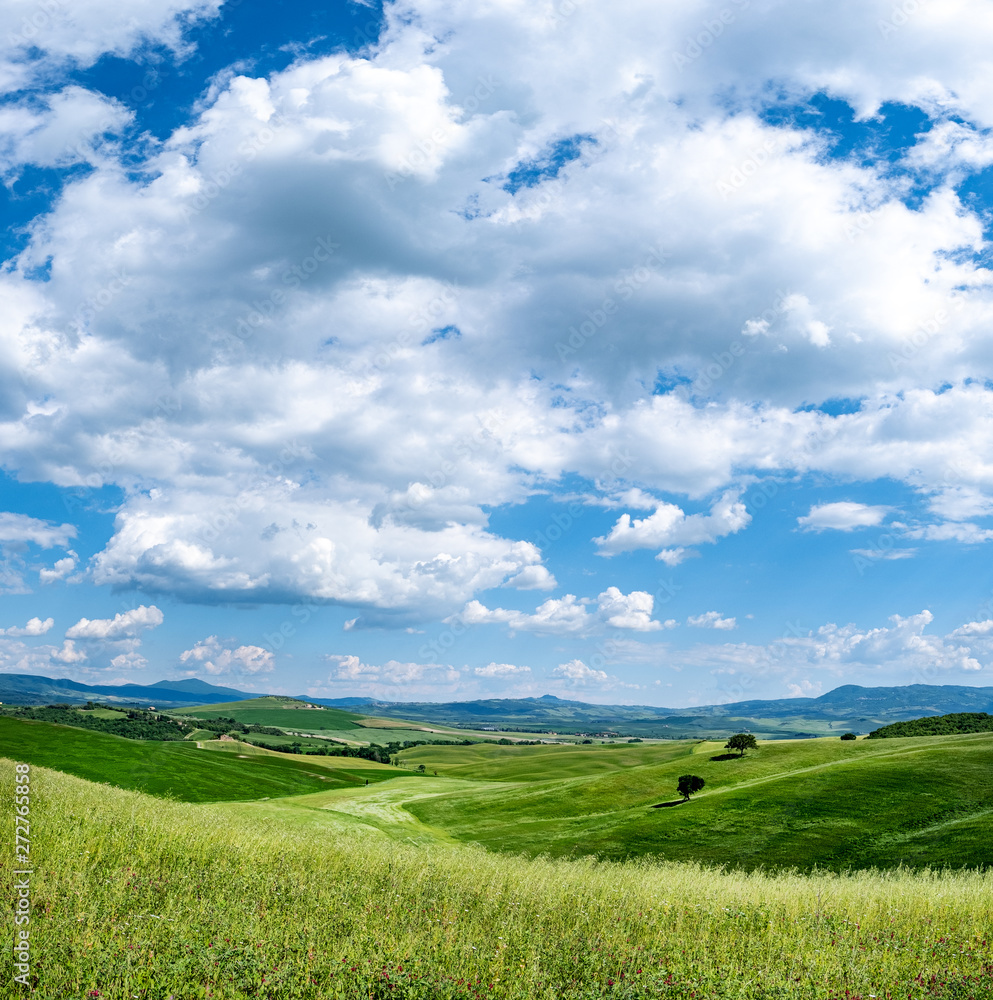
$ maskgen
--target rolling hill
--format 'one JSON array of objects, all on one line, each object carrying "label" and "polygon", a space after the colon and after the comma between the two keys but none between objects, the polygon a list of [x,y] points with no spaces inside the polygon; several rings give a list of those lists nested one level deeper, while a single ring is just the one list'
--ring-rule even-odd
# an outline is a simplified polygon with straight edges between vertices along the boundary
[{"label": "rolling hill", "polygon": [[245,748],[236,743],[220,743],[221,750],[230,747],[241,752],[215,753],[194,743],[141,741],[56,724],[0,717],[0,756],[68,773],[92,781],[188,802],[238,801],[299,795],[336,787],[345,788],[363,784],[374,770],[378,779],[398,777],[397,769],[381,766],[377,769],[363,768],[361,781],[351,760],[342,760],[340,768],[332,758],[294,757]]}]

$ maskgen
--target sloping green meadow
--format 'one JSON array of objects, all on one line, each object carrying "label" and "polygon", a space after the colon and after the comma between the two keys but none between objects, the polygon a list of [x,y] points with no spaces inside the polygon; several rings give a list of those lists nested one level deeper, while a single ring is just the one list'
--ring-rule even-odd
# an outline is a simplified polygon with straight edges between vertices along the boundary
[{"label": "sloping green meadow", "polygon": [[234,719],[242,724],[270,726],[302,731],[349,730],[357,727],[357,722],[361,717],[347,711],[329,708],[308,709],[301,707],[282,707],[283,701],[279,699],[263,698],[240,702],[222,703],[186,709],[176,713],[187,717],[205,719],[221,717]]},{"label": "sloping green meadow", "polygon": [[[715,997],[724,1000],[818,1000],[878,996],[988,1000],[993,994],[989,947],[993,915],[993,875],[973,872],[863,872],[855,875],[730,873],[688,864],[529,860],[469,847],[414,847],[321,807],[338,792],[255,804],[192,804],[168,802],[35,767],[33,775],[32,979],[38,1000],[74,998],[333,1000],[387,997],[414,1000],[496,997],[511,1000],[635,1000]],[[13,795],[13,765],[1,762],[0,783],[6,802]],[[13,821],[9,808],[0,822],[10,843]]]},{"label": "sloping green meadow", "polygon": [[[197,747],[195,742],[138,741],[70,727],[0,716],[0,755],[37,765],[52,767],[83,778],[187,802],[236,801],[295,795],[337,787],[351,787],[360,783],[359,776],[351,774],[351,761],[342,757],[342,768],[313,763],[338,759],[254,754],[214,753]],[[396,776],[395,770],[388,768],[376,773],[362,773],[361,780]],[[228,744],[235,750],[239,744]]]},{"label": "sloping green meadow", "polygon": [[[462,840],[505,851],[561,856],[592,855],[619,860],[650,854],[679,860],[747,867],[791,866],[833,868],[909,865],[985,866],[993,864],[993,735],[972,734],[932,738],[845,742],[835,739],[765,742],[742,758],[725,759],[721,743],[688,743],[578,747],[418,747],[401,755],[407,766],[421,764],[443,776],[486,778],[473,788],[414,801],[407,807],[417,818]],[[675,803],[677,777],[686,772],[704,777],[706,788],[687,803]]]}]

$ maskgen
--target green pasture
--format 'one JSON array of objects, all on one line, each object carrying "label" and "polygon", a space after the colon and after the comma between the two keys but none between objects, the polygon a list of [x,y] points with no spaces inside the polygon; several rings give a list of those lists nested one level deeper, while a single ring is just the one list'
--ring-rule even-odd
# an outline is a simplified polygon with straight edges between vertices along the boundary
[{"label": "green pasture", "polygon": [[[332,787],[351,787],[359,783],[359,777],[347,772],[353,762],[349,759],[247,754],[239,743],[219,744],[241,749],[241,753],[211,753],[187,741],[168,742],[131,740],[106,734],[47,723],[0,717],[0,756],[55,769],[93,781],[190,802],[231,801],[303,794]],[[342,761],[344,768],[318,767],[312,761]],[[404,774],[388,767],[390,777]]]},{"label": "green pasture", "polygon": [[[620,860],[647,855],[748,868],[789,866],[833,868],[943,865],[980,867],[993,864],[993,735],[979,734],[919,739],[844,742],[836,739],[767,742],[740,758],[711,760],[725,755],[721,742],[573,747],[421,747],[402,753],[402,763],[446,776],[476,779],[472,787],[411,802],[408,808],[418,819],[463,841],[477,843],[494,850],[567,857],[588,854]],[[685,772],[703,776],[707,786],[688,803],[678,803],[677,777]]]},{"label": "green pasture", "polygon": [[353,713],[331,708],[314,709],[282,707],[286,705],[305,704],[287,699],[262,698],[245,701],[213,704],[183,710],[172,714],[181,714],[185,717],[203,719],[220,717],[232,718],[241,723],[276,727],[300,731],[349,730],[355,728],[360,717]]},{"label": "green pasture", "polygon": [[[385,782],[374,789],[330,791],[260,802],[194,804],[166,801],[35,766],[31,775],[31,995],[41,1000],[170,1000],[481,1000],[840,1000],[872,997],[923,1000],[992,1000],[990,940],[993,923],[993,872],[899,871],[846,874],[748,873],[647,858],[626,863],[513,856],[455,843],[412,815],[404,791],[426,795],[447,785],[463,796],[482,783],[448,778]],[[0,761],[0,795],[12,801],[14,764]],[[219,765],[235,753],[192,750],[186,756]],[[13,843],[13,810],[0,813],[0,836]],[[600,774],[594,781],[635,776],[638,766]],[[733,783],[711,797],[728,800]],[[488,781],[491,794],[505,786]]]}]

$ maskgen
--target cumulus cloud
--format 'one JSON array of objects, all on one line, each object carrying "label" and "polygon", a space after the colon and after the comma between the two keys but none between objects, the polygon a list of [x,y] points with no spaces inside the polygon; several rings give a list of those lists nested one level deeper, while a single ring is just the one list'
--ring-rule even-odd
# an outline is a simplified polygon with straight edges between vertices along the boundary
[{"label": "cumulus cloud", "polygon": [[498,608],[490,609],[477,600],[470,601],[459,615],[444,620],[449,623],[457,619],[466,625],[495,624],[506,624],[511,632],[523,631],[549,635],[579,634],[589,627],[592,619],[585,604],[574,595],[568,594],[560,599],[549,599],[537,607],[534,613]]},{"label": "cumulus cloud", "polygon": [[600,686],[610,683],[611,677],[604,671],[591,668],[579,659],[574,659],[556,667],[552,672],[553,676],[563,678],[572,685],[579,686],[595,685]]},{"label": "cumulus cloud", "polygon": [[13,626],[5,629],[0,629],[0,636],[17,637],[39,636],[48,632],[54,626],[54,619],[50,617],[43,621],[38,617],[33,617],[22,627]]},{"label": "cumulus cloud", "polygon": [[740,531],[749,524],[751,517],[736,493],[727,492],[715,503],[709,513],[688,515],[677,505],[666,503],[660,504],[652,515],[642,519],[632,519],[629,514],[623,514],[607,536],[595,539],[602,555],[612,555],[622,552],[646,548],[661,549],[657,558],[669,565],[676,565],[688,556],[685,546],[696,544],[715,542],[722,537]]},{"label": "cumulus cloud", "polygon": [[891,512],[891,508],[883,505],[868,505],[856,502],[842,501],[813,506],[807,515],[799,517],[797,521],[805,530],[820,531],[827,529],[849,531],[859,528],[877,526]]},{"label": "cumulus cloud", "polygon": [[136,608],[115,615],[113,619],[102,619],[90,620],[83,617],[66,631],[66,638],[73,639],[113,640],[125,637],[133,637],[140,631],[154,628],[162,624],[164,616],[160,609],[153,605],[149,606],[140,605]]},{"label": "cumulus cloud", "polygon": [[457,622],[462,625],[505,624],[510,632],[529,632],[546,635],[561,635],[580,634],[603,627],[648,632],[671,626],[652,619],[654,596],[646,592],[634,591],[626,595],[613,586],[597,595],[595,612],[591,612],[592,600],[571,594],[545,601],[531,613],[500,608],[489,609],[479,601],[470,601],[460,613],[444,620],[448,623]]},{"label": "cumulus cloud", "polygon": [[695,616],[690,616],[687,620],[687,624],[693,627],[723,630],[732,630],[736,628],[736,619],[733,617],[724,618],[718,611],[711,611]]},{"label": "cumulus cloud", "polygon": [[75,643],[72,639],[66,639],[60,648],[53,650],[50,655],[52,660],[65,665],[79,664],[87,661],[88,657],[87,653],[83,650],[77,649]]},{"label": "cumulus cloud", "polygon": [[652,619],[654,604],[654,597],[646,592],[636,590],[625,596],[617,587],[610,587],[598,596],[598,614],[608,627],[641,631],[656,631],[663,628],[663,623]]},{"label": "cumulus cloud", "polygon": [[217,637],[212,635],[196,643],[192,648],[180,653],[180,663],[204,669],[211,675],[222,675],[226,674],[247,676],[272,672],[275,665],[275,658],[272,652],[261,647],[253,645],[242,645],[233,649],[225,647]]},{"label": "cumulus cloud", "polygon": [[56,561],[51,569],[44,568],[39,571],[39,578],[42,584],[47,584],[64,579],[76,569],[76,561],[74,556],[68,556]]},{"label": "cumulus cloud", "polygon": [[[956,0],[919,11],[888,38],[877,23],[892,16],[884,1],[751,6],[704,59],[674,60],[708,15],[695,4],[583,4],[562,24],[541,9],[415,0],[386,8],[383,42],[362,55],[304,55],[266,77],[247,69],[219,78],[182,128],[122,161],[100,130],[102,115],[122,129],[126,115],[103,97],[71,88],[27,108],[9,107],[10,159],[61,164],[74,114],[87,171],[74,175],[1,280],[0,439],[6,469],[68,487],[111,482],[125,489],[112,538],[90,567],[94,582],[202,602],[315,600],[357,608],[356,628],[448,615],[487,588],[552,589],[555,581],[534,544],[489,529],[489,512],[579,476],[583,491],[629,509],[597,543],[603,556],[649,548],[670,567],[751,523],[739,486],[757,476],[814,472],[864,481],[888,476],[932,497],[956,467],[963,490],[993,496],[992,391],[973,377],[988,367],[991,299],[982,217],[956,194],[962,173],[988,163],[991,93],[982,66],[991,14]],[[125,20],[106,0],[46,12],[44,30],[6,12],[4,85],[14,89],[59,67],[92,65],[104,52],[124,57],[145,39],[183,51],[183,24],[215,15],[217,2],[133,3]],[[826,132],[764,115],[772,91],[801,99],[818,90],[848,102],[864,121],[885,101],[907,102],[937,118],[898,171],[888,157],[834,158]],[[962,505],[917,528],[922,541],[982,542],[989,537]],[[3,514],[0,527],[42,546],[65,545],[75,530]],[[820,505],[800,521],[809,531],[872,526],[874,514]],[[832,416],[809,405],[837,397],[861,401],[857,410]],[[551,605],[552,635],[589,610]],[[720,498],[704,513],[654,497]],[[904,203],[910,174],[927,188],[918,204]],[[24,589],[15,566],[3,586]]]}]

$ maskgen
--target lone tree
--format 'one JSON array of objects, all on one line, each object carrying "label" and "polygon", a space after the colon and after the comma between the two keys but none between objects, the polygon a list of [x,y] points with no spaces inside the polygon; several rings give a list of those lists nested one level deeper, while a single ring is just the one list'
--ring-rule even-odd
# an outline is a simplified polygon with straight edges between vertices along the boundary
[{"label": "lone tree", "polygon": [[697,792],[703,788],[705,784],[704,779],[698,776],[689,774],[678,777],[677,791],[682,795],[684,801],[689,800],[691,794]]},{"label": "lone tree", "polygon": [[841,740],[848,741],[856,740],[857,738],[856,734],[851,732],[847,732],[839,737]]},{"label": "lone tree", "polygon": [[757,741],[753,735],[746,733],[741,733],[731,736],[725,745],[725,749],[740,751],[738,756],[743,757],[746,749],[757,749]]}]

